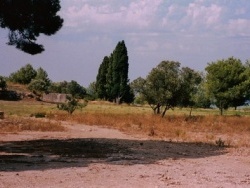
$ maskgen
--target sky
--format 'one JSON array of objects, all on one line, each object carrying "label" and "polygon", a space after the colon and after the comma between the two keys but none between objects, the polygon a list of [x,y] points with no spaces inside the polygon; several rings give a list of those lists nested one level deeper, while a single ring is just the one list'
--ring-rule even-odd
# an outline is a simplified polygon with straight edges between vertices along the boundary
[{"label": "sky", "polygon": [[119,41],[124,40],[128,51],[129,61],[129,79],[132,81],[139,77],[145,78],[152,69],[158,65],[161,61],[168,60],[180,62],[182,67],[189,67],[198,71],[204,71],[207,64],[222,59],[226,59],[233,56],[240,59],[243,63],[250,58],[250,0],[123,0],[61,0],[61,9],[59,14],[64,20],[64,24],[61,30],[54,35],[50,36],[40,35],[37,42],[44,45],[45,51],[41,54],[33,56],[18,50],[13,46],[5,45],[8,41],[8,30],[0,29],[0,76],[7,76],[29,63],[36,69],[41,67],[47,72],[49,77],[53,82],[68,81],[75,80],[84,87],[88,87],[90,83],[95,81],[99,67],[104,57],[111,54]]}]

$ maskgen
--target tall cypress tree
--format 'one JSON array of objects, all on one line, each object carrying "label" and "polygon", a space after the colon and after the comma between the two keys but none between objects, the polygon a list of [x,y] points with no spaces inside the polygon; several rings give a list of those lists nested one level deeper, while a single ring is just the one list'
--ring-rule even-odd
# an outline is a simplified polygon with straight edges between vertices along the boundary
[{"label": "tall cypress tree", "polygon": [[109,65],[110,64],[109,59],[107,56],[105,56],[102,63],[99,68],[98,73],[96,80],[96,87],[97,97],[101,99],[108,99],[107,88],[106,89],[107,85],[107,77]]},{"label": "tall cypress tree", "polygon": [[113,55],[112,62],[111,62],[113,70],[112,71],[112,88],[111,92],[112,98],[116,103],[120,103],[122,99],[127,92],[128,86],[128,70],[129,66],[128,61],[127,49],[124,41],[121,41],[120,43],[119,41],[113,53]]},{"label": "tall cypress tree", "polygon": [[115,49],[111,54],[110,57],[105,57],[102,64],[100,66],[97,77],[96,83],[98,95],[99,98],[104,99],[118,103],[123,102],[131,102],[133,98],[128,83],[128,67],[129,69],[128,58],[127,49],[124,41],[120,41],[117,45]]},{"label": "tall cypress tree", "polygon": [[112,52],[109,58],[109,62],[108,69],[106,77],[106,91],[108,98],[107,96],[107,100],[112,101],[112,92],[113,82],[112,80],[113,76],[112,71],[113,73],[113,68],[112,64],[113,58],[113,54]]}]

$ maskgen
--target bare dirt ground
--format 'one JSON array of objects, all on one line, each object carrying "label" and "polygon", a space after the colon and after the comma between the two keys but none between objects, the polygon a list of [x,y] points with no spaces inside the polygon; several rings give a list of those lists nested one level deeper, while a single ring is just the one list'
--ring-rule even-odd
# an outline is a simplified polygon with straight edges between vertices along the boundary
[{"label": "bare dirt ground", "polygon": [[88,187],[92,188],[97,187],[122,187],[126,188],[131,187],[149,188],[162,187],[226,187],[241,187],[250,188],[250,148],[225,148],[203,143],[176,142],[159,140],[155,140],[149,137],[135,136],[125,134],[119,131],[95,126],[89,126],[76,124],[72,124],[64,122],[64,126],[68,128],[66,132],[24,132],[18,133],[0,134],[0,188],[54,187],[66,188],[71,187]]}]

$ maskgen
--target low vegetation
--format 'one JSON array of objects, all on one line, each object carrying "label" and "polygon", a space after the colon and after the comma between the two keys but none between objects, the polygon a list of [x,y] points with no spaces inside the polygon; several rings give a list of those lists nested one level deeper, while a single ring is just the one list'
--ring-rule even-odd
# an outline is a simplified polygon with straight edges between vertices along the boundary
[{"label": "low vegetation", "polygon": [[119,129],[130,134],[138,134],[148,136],[156,139],[160,139],[176,141],[185,141],[208,142],[217,144],[219,139],[219,147],[223,142],[223,146],[230,146],[234,145],[249,146],[250,140],[250,123],[249,125],[250,117],[232,116],[227,116],[205,115],[200,116],[174,115],[173,114],[169,115],[164,118],[147,113],[143,114],[133,114],[131,113],[125,114],[101,112],[97,113],[85,112],[72,115],[73,116],[66,116],[62,113],[58,113],[53,118],[60,120],[66,120],[91,125],[96,125]]},{"label": "low vegetation", "polygon": [[226,115],[220,117],[218,109],[194,109],[191,116],[189,116],[189,108],[184,108],[180,109],[176,108],[174,111],[170,110],[163,119],[160,115],[154,115],[149,106],[116,105],[112,103],[98,101],[90,102],[84,109],[76,109],[74,113],[70,114],[65,111],[61,111],[57,109],[56,104],[50,104],[37,101],[0,101],[0,109],[5,110],[5,119],[1,121],[0,133],[8,132],[31,131],[62,131],[65,129],[58,123],[54,122],[68,121],[90,125],[95,125],[118,129],[129,134],[146,136],[152,139],[159,139],[177,141],[190,141],[212,143],[221,146],[250,146],[250,110],[246,108],[237,110],[231,109],[226,111]]}]

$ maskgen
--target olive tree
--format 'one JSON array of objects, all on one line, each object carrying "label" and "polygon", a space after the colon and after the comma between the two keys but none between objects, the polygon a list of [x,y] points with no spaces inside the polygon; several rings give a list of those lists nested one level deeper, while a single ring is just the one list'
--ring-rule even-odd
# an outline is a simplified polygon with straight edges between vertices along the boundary
[{"label": "olive tree", "polygon": [[220,114],[223,115],[223,111],[230,107],[236,108],[238,106],[243,105],[249,96],[249,78],[250,74],[247,74],[248,68],[242,64],[241,60],[233,57],[229,57],[231,58],[219,60],[215,62],[209,63],[205,70],[208,72],[206,78],[208,90],[210,95],[214,100],[216,105],[220,110]]}]

